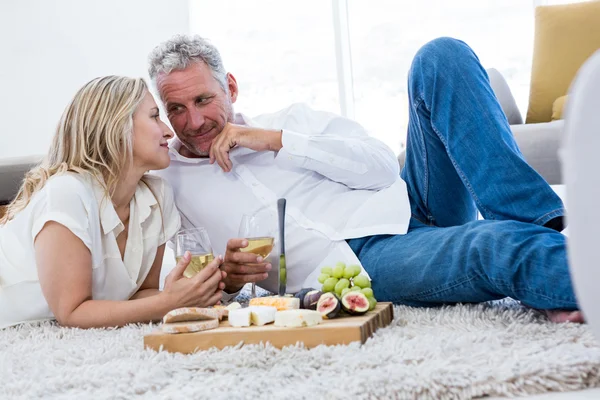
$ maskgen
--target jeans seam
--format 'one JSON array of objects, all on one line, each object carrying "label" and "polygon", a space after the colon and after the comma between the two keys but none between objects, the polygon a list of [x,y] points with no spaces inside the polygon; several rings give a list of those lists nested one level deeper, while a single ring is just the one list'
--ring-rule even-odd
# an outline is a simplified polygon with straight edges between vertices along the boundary
[{"label": "jeans seam", "polygon": [[538,218],[534,221],[531,223],[538,225],[542,225],[554,218],[558,216],[563,216],[564,214],[564,210],[563,208],[559,208],[549,212]]},{"label": "jeans seam", "polygon": [[542,297],[547,300],[567,302],[572,302],[572,299],[560,296],[550,296],[545,292],[539,291],[532,288],[528,286],[515,286],[508,284],[498,285],[503,286],[509,287],[516,292],[528,292],[536,295]]},{"label": "jeans seam", "polygon": [[423,188],[423,205],[425,208],[425,216],[430,222],[424,223],[427,225],[431,225],[431,213],[428,206],[427,207],[428,202],[429,182],[429,171],[427,161],[427,149],[424,136],[423,131],[421,127],[421,122],[418,111],[419,106],[424,103],[423,95],[419,95],[421,96],[415,98],[413,107],[414,111],[417,121],[416,125],[417,125],[419,133],[419,139],[423,150],[421,156],[423,160],[423,165],[425,166]]},{"label": "jeans seam", "polygon": [[483,205],[478,197],[475,193],[472,186],[466,176],[462,170],[458,165],[453,157],[450,153],[448,148],[448,144],[435,126],[432,120],[431,126],[433,130],[443,144],[446,150],[446,152],[455,169],[459,175],[462,179],[464,183],[478,207],[480,211],[485,210],[486,219],[496,219],[495,215],[488,208]]}]

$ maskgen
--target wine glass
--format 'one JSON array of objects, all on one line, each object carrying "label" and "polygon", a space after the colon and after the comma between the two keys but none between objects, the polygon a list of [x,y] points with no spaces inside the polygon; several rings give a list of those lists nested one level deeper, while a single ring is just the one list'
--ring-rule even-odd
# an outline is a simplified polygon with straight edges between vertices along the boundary
[{"label": "wine glass", "polygon": [[191,254],[191,260],[183,274],[185,277],[190,278],[200,271],[214,259],[212,248],[207,232],[204,228],[193,228],[179,231],[176,236],[176,262],[178,262],[188,250]]},{"label": "wine glass", "polygon": [[[241,220],[239,230],[239,237],[244,238],[248,240],[248,246],[239,250],[242,252],[249,252],[260,256],[265,260],[271,253],[275,244],[275,238],[278,232],[278,226],[277,213],[276,208],[266,207],[250,215],[244,214]],[[251,296],[256,298],[256,283],[252,282],[251,290],[252,292]]]}]

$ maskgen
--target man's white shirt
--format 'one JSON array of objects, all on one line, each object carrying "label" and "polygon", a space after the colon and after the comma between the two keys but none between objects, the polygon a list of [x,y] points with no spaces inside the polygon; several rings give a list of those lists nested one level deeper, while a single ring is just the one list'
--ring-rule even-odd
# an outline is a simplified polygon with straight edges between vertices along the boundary
[{"label": "man's white shirt", "polygon": [[[285,241],[287,272],[287,291],[292,294],[304,287],[319,287],[317,279],[321,267],[341,261],[347,264],[361,264],[345,240],[381,234],[406,234],[411,214],[406,185],[399,175],[399,166],[393,151],[380,141],[369,136],[363,127],[353,121],[331,113],[315,111],[302,104],[296,104],[276,113],[260,115],[251,119],[242,114],[236,114],[235,123],[259,128],[281,130],[283,147],[279,152],[266,151],[258,152],[244,148],[233,148],[229,154],[233,167],[229,173],[223,172],[217,163],[210,164],[208,158],[185,158],[178,153],[182,143],[175,138],[170,144],[171,165],[168,169],[156,172],[173,186],[176,204],[182,216],[182,228],[203,227],[207,229],[215,254],[225,254],[227,240],[238,236],[239,225],[243,214],[251,214],[266,206],[275,207],[278,198],[287,198]],[[276,272],[257,285],[271,291],[277,291]],[[277,272],[279,252],[274,250],[269,259]],[[232,296],[224,296],[225,301]]]}]

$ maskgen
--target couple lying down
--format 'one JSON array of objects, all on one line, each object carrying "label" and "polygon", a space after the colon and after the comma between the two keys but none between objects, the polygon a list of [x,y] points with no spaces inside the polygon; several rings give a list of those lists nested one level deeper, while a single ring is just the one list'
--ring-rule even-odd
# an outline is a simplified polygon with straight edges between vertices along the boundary
[{"label": "couple lying down", "polygon": [[[322,266],[340,261],[364,266],[378,300],[423,307],[511,297],[545,313],[552,321],[582,322],[569,273],[563,227],[564,205],[547,183],[525,162],[478,58],[464,42],[442,37],[424,45],[415,56],[409,75],[409,120],[406,163],[401,173],[394,153],[354,121],[297,104],[280,111],[251,118],[233,110],[240,92],[235,77],[226,71],[217,48],[199,36],[177,36],[157,47],[150,55],[149,73],[174,132],[162,121],[157,103],[143,80],[109,75],[92,80],[79,90],[63,114],[48,153],[41,165],[31,170],[0,223],[0,328],[31,321],[56,319],[60,325],[85,328],[117,326],[160,319],[170,310],[186,306],[205,307],[233,299],[248,281],[265,285],[271,263],[254,254],[241,252],[248,241],[236,237],[240,218],[283,197],[287,199],[286,249],[288,290],[293,293],[313,284]],[[190,260],[189,252],[178,262],[159,291],[159,281],[165,245],[179,229],[206,226],[218,256],[192,279],[182,275]],[[397,129],[393,118],[389,118],[389,129]],[[486,219],[477,221],[477,210]]]}]

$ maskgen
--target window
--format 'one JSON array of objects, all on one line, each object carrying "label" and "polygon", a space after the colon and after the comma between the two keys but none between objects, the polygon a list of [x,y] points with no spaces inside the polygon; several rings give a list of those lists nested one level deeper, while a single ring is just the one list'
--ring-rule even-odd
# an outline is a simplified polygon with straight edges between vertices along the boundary
[{"label": "window", "polygon": [[535,6],[577,2],[582,0],[431,0],[313,0],[298,1],[256,0],[231,0],[220,2],[204,0],[191,0],[191,31],[211,40],[220,49],[227,69],[236,76],[241,92],[235,110],[251,115],[275,111],[297,102],[305,102],[314,108],[343,114],[357,120],[375,137],[383,141],[398,154],[404,147],[408,119],[407,76],[413,56],[423,44],[441,35],[460,38],[473,48],[485,68],[496,68],[504,75],[523,116],[527,110],[533,41]]},{"label": "window", "polygon": [[192,0],[190,31],[209,39],[220,50],[226,69],[236,77],[240,90],[240,95],[234,109],[250,116],[276,111],[298,102],[304,102],[316,109],[340,113],[332,21],[331,2],[320,0],[286,1],[268,0],[229,0],[220,2],[204,0]]},{"label": "window", "polygon": [[463,40],[473,48],[485,68],[495,67],[504,75],[521,109],[525,108],[527,104],[533,33],[533,8],[530,2],[522,0],[456,0],[449,2],[442,0],[403,1],[395,0],[348,0],[348,6],[354,80],[354,91],[356,119],[362,122],[374,135],[384,141],[397,152],[404,146],[408,119],[407,77],[412,59],[421,46],[436,37],[449,36]]}]

